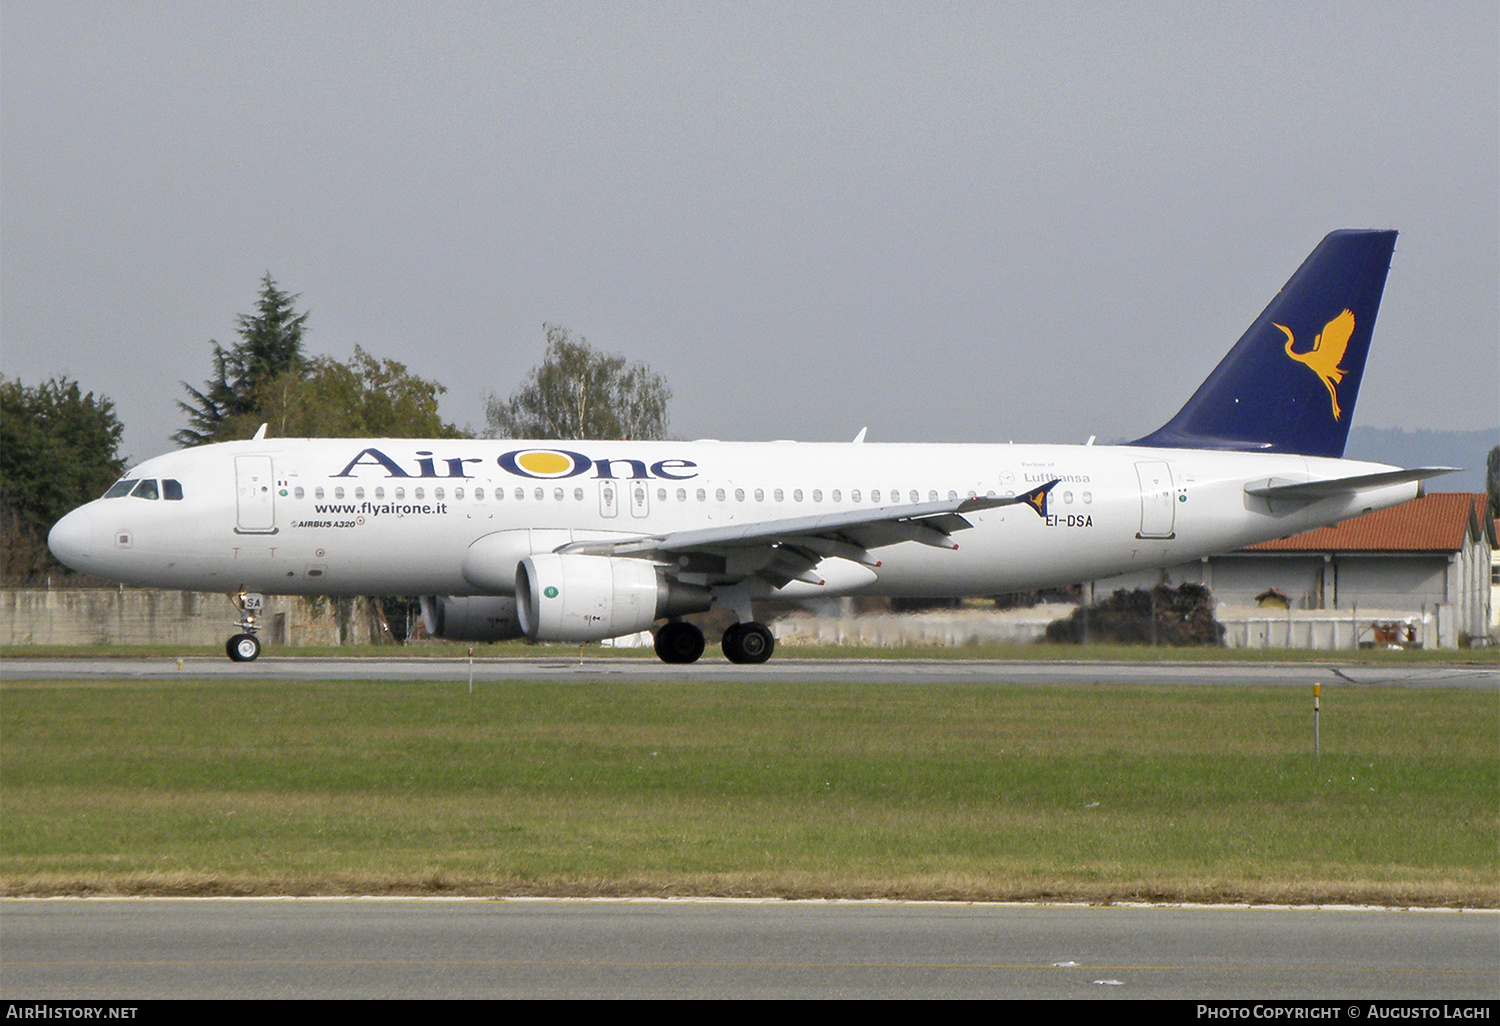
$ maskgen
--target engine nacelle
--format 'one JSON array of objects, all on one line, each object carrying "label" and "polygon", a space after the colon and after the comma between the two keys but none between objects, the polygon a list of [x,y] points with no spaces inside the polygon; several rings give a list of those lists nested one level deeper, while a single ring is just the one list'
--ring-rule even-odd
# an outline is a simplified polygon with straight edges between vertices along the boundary
[{"label": "engine nacelle", "polygon": [[516,574],[517,611],[521,628],[532,639],[548,641],[597,641],[650,629],[656,619],[707,610],[713,600],[709,588],[668,580],[660,569],[644,559],[549,553],[530,556],[520,561]]},{"label": "engine nacelle", "polygon": [[518,638],[523,635],[517,619],[517,600],[509,596],[471,596],[467,597],[421,596],[420,603],[423,622],[429,636],[448,640],[489,642]]}]

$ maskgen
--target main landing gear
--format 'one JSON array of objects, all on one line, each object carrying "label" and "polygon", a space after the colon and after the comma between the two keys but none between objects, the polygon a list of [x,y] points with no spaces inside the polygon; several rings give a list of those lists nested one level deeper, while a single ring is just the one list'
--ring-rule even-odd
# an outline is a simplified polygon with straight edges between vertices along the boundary
[{"label": "main landing gear", "polygon": [[[753,620],[731,625],[723,635],[722,648],[726,658],[737,664],[756,664],[765,662],[771,656],[775,646],[774,637],[766,626]],[[675,664],[693,663],[700,658],[705,649],[705,639],[701,629],[686,621],[674,620],[667,623],[657,631],[654,645],[656,653],[663,662]]]},{"label": "main landing gear", "polygon": [[237,662],[253,662],[261,653],[261,644],[256,636],[259,626],[256,622],[256,615],[263,607],[263,595],[248,593],[241,593],[233,598],[241,612],[241,618],[235,622],[235,626],[242,628],[242,632],[231,636],[226,643],[226,653],[230,660]]},{"label": "main landing gear", "polygon": [[775,647],[774,637],[766,626],[756,621],[748,621],[735,624],[726,629],[721,643],[724,654],[731,662],[742,664],[759,664],[769,659]]},{"label": "main landing gear", "polygon": [[686,664],[696,662],[705,650],[705,639],[701,630],[693,624],[678,619],[664,624],[657,632],[654,643],[656,653],[662,661],[671,664]]}]

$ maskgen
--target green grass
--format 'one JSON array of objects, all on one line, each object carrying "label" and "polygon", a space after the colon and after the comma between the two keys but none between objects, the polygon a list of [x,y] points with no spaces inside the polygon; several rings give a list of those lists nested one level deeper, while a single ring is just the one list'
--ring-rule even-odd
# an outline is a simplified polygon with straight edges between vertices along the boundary
[{"label": "green grass", "polygon": [[1057,686],[509,683],[477,686],[395,683],[173,683],[11,683],[0,686],[0,887],[7,893],[249,893],[698,894],[1214,900],[1500,905],[1500,693],[1324,686],[1321,759],[1311,757],[1309,697],[1299,689]]}]

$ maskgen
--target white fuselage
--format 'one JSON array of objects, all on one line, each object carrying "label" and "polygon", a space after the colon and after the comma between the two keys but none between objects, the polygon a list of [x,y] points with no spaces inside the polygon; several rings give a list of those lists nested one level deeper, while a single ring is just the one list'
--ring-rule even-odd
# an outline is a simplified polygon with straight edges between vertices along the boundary
[{"label": "white fuselage", "polygon": [[832,556],[819,566],[824,585],[794,581],[776,593],[790,597],[843,594],[910,596],[984,595],[1063,584],[1176,563],[1295,533],[1416,497],[1417,483],[1388,485],[1310,502],[1276,503],[1246,495],[1246,485],[1343,478],[1393,469],[1382,465],[1304,456],[1115,446],[672,442],[529,442],[478,440],[264,439],[206,446],[156,457],[131,470],[130,478],[180,482],[181,499],[123,496],[90,502],[61,521],[51,537],[54,550],[72,567],[100,577],[138,585],[193,590],[311,595],[468,594],[504,592],[506,571],[465,565],[475,542],[501,532],[524,532],[528,551],[546,553],[571,542],[602,537],[647,535],[979,495],[1019,494],[1056,479],[1043,517],[1025,504],[965,513],[973,528],[953,534],[956,550],[907,541],[875,549],[876,568]]}]

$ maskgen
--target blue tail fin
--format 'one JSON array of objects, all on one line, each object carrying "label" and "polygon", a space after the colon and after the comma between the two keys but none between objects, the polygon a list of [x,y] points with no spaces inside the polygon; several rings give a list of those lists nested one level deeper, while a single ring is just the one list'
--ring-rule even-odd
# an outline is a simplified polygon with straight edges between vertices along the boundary
[{"label": "blue tail fin", "polygon": [[1131,444],[1156,447],[1262,451],[1342,457],[1397,233],[1393,230],[1341,230],[1328,234],[1174,418],[1161,428]]}]

